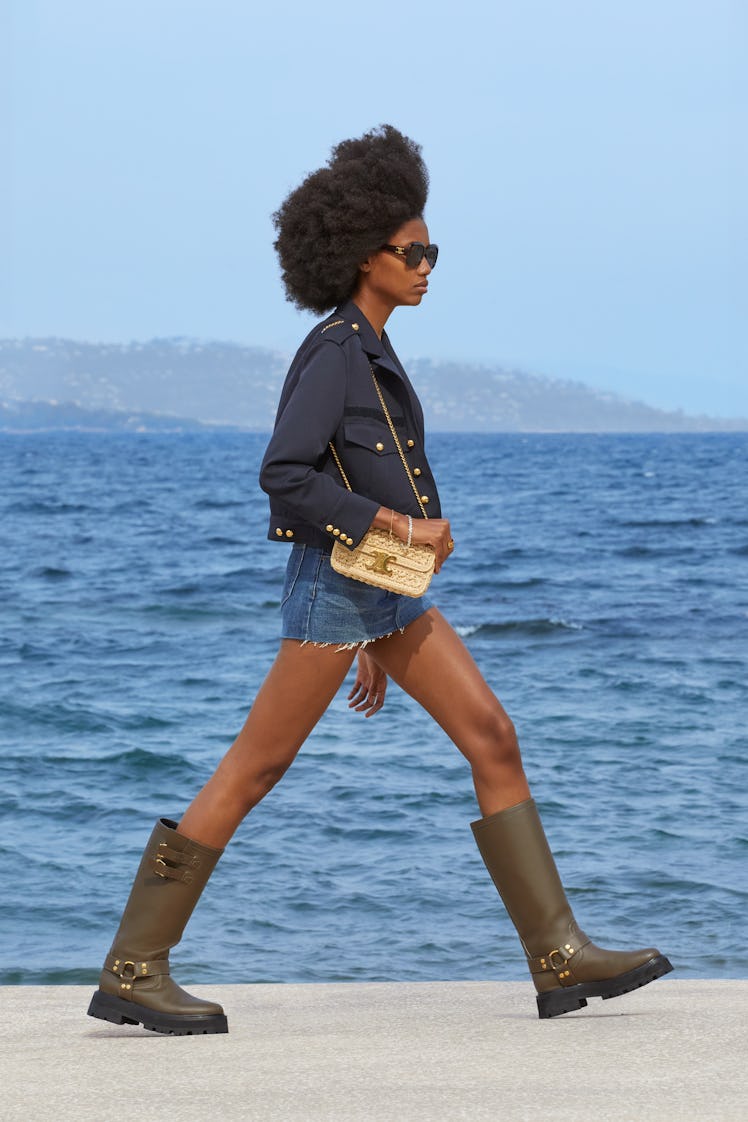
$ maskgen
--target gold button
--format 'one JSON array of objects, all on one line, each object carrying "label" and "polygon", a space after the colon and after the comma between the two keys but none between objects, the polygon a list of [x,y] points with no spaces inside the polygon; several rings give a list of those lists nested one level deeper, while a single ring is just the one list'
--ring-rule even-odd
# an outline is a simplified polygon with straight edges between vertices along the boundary
[{"label": "gold button", "polygon": [[333,530],[333,525],[329,523],[326,527],[326,531],[331,534]]},{"label": "gold button", "polygon": [[414,440],[410,439],[407,442],[407,447],[409,448],[413,448],[415,443]]},{"label": "gold button", "polygon": [[376,450],[380,452],[384,450],[384,444],[381,442],[377,442],[376,446]]},{"label": "gold button", "polygon": [[352,545],[353,545],[353,539],[350,537],[348,537],[347,536],[346,541],[349,546]]},{"label": "gold button", "polygon": [[332,532],[335,537],[336,535],[336,537],[340,535],[340,532],[339,528],[334,528]]},{"label": "gold button", "polygon": [[416,476],[420,476],[422,472],[420,468],[415,468],[412,473]]},{"label": "gold button", "polygon": [[358,331],[359,329],[359,324],[357,323],[352,323],[352,328],[354,331]]},{"label": "gold button", "polygon": [[294,531],[290,529],[289,529],[285,531],[287,539],[288,538],[292,538],[294,535]]},{"label": "gold button", "polygon": [[424,504],[428,504],[430,498],[426,495],[422,495],[421,498],[421,502]]},{"label": "gold button", "polygon": [[277,536],[282,537],[283,535],[283,530],[279,527],[277,528],[276,528],[275,532]]}]

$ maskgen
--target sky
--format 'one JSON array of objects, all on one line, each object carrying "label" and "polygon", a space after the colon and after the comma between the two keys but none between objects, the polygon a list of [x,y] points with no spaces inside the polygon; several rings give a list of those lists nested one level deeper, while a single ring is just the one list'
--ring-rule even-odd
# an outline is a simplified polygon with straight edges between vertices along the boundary
[{"label": "sky", "polygon": [[286,303],[274,254],[271,213],[307,173],[324,163],[334,142],[388,121],[420,142],[432,177],[426,220],[441,253],[422,307],[395,310],[387,329],[400,355],[498,364],[577,381],[666,408],[748,418],[748,288],[745,283],[748,242],[748,6],[741,0],[627,0],[627,4],[547,0],[442,2],[320,6],[297,2],[263,5],[232,0],[6,0],[0,4],[0,150],[8,164],[0,176],[0,338],[55,336],[108,343],[176,336],[267,346],[292,353],[314,320]]}]

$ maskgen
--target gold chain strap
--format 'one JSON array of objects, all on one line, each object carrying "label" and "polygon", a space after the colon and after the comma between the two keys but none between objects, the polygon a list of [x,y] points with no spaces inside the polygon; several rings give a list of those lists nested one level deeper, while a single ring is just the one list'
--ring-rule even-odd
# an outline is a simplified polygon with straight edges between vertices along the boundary
[{"label": "gold chain strap", "polygon": [[[370,369],[375,388],[389,427],[413,491],[424,519],[428,520],[428,517],[412,475],[386,404],[374,372],[373,367],[370,363]],[[346,475],[333,442],[329,441],[329,446],[346,488],[352,492],[352,488]]]},{"label": "gold chain strap", "polygon": [[334,445],[332,442],[329,442],[329,446],[345,485],[348,490],[353,491],[341,463]]},{"label": "gold chain strap", "polygon": [[373,366],[370,363],[370,370],[376,391],[401,459],[415,496],[424,519],[429,519],[412,475],[383,396],[374,372]]}]

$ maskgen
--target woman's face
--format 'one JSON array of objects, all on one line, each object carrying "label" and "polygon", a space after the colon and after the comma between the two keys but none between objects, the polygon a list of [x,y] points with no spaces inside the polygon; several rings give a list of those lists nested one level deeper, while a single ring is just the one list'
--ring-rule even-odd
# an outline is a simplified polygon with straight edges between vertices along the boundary
[{"label": "woman's face", "polygon": [[[425,257],[416,268],[408,268],[403,257],[388,250],[382,250],[372,255],[362,266],[359,288],[392,307],[404,305],[419,305],[428,288],[428,277],[432,270]],[[411,220],[400,227],[388,240],[388,244],[405,248],[414,242],[429,245],[429,233],[425,223],[421,218]]]}]

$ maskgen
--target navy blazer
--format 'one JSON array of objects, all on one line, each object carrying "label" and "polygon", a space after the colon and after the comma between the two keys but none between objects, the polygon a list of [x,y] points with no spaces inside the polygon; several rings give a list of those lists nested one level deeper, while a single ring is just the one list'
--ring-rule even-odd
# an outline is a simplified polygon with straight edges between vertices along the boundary
[{"label": "navy blazer", "polygon": [[[413,388],[385,333],[380,338],[355,304],[350,300],[311,330],[293,359],[282,391],[273,433],[260,468],[260,485],[270,498],[269,539],[294,541],[330,549],[337,538],[351,549],[358,545],[381,505],[415,517],[423,517],[376,393],[371,373],[373,367],[428,517],[442,516],[434,477],[425,455],[423,411]],[[328,445],[332,440],[352,489],[347,490]]]}]

